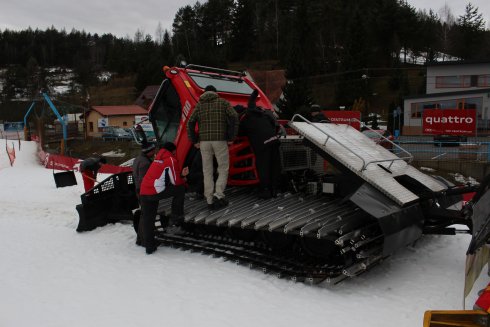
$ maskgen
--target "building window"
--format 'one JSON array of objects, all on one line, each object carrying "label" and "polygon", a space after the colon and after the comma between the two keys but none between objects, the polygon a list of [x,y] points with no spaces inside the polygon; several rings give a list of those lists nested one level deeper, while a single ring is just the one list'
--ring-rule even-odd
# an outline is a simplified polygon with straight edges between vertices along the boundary
[{"label": "building window", "polygon": [[471,86],[471,76],[469,75],[462,75],[458,76],[437,76],[436,79],[436,88],[466,88]]},{"label": "building window", "polygon": [[464,98],[445,100],[431,101],[415,103],[411,103],[411,118],[421,118],[425,109],[439,109],[443,110],[448,109],[476,109],[478,117],[482,116],[481,115],[483,101],[482,97],[476,97],[472,98]]},{"label": "building window", "polygon": [[458,108],[461,109],[475,109],[477,110],[477,114],[481,114],[483,99],[482,97],[477,97],[475,98],[465,98],[461,99],[459,105],[458,103]]},{"label": "building window", "polygon": [[89,122],[89,131],[92,132],[94,131],[94,126],[93,122]]},{"label": "building window", "polygon": [[470,79],[470,83],[471,87],[477,87],[478,83],[478,75],[471,75]]},{"label": "building window", "polygon": [[123,126],[127,126],[127,122],[125,120],[123,123]]},{"label": "building window", "polygon": [[421,104],[416,103],[412,103],[411,106],[411,118],[421,118],[422,116],[422,106],[419,105]]},{"label": "building window", "polygon": [[440,109],[453,109],[457,108],[457,100],[455,99],[453,100],[440,100],[438,104]]},{"label": "building window", "polygon": [[480,87],[490,87],[490,75],[486,74],[488,75],[478,75],[478,79],[477,86]]}]

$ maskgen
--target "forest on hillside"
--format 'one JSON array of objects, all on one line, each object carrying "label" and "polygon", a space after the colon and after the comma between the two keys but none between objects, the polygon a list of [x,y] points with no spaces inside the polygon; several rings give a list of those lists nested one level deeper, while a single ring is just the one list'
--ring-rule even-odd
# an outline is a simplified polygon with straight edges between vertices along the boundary
[{"label": "forest on hillside", "polygon": [[72,68],[81,91],[98,84],[96,74],[105,69],[121,76],[133,75],[136,89],[141,91],[145,86],[161,83],[161,67],[184,61],[201,65],[240,69],[256,66],[267,69],[285,68],[288,81],[284,90],[285,98],[280,104],[285,117],[313,102],[311,87],[322,76],[334,81],[332,104],[346,104],[350,106],[365,106],[367,94],[375,93],[374,86],[367,77],[369,73],[381,69],[389,75],[387,86],[398,98],[419,91],[409,87],[408,76],[402,54],[409,51],[430,61],[435,60],[438,54],[446,54],[465,60],[480,60],[490,58],[490,32],[477,8],[468,3],[462,16],[455,17],[447,5],[437,12],[418,11],[404,0],[341,0],[319,1],[295,0],[209,0],[180,8],[175,15],[172,31],[157,30],[156,37],[136,31],[133,39],[118,38],[110,34],[98,35],[75,30],[69,32],[52,27],[46,30],[0,31],[0,68],[4,68],[4,80],[0,102],[8,101],[15,92],[15,88],[24,88],[32,95],[45,85],[45,74],[43,68],[57,66]]}]

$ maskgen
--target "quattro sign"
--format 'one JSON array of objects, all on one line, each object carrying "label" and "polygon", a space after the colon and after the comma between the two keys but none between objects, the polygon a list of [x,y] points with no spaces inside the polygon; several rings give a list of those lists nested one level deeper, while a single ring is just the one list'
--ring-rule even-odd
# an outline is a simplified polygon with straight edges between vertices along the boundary
[{"label": "quattro sign", "polygon": [[433,134],[440,135],[438,134],[457,135],[474,135],[476,128],[476,109],[467,109],[463,110],[459,109],[425,109],[423,112],[423,134]]}]

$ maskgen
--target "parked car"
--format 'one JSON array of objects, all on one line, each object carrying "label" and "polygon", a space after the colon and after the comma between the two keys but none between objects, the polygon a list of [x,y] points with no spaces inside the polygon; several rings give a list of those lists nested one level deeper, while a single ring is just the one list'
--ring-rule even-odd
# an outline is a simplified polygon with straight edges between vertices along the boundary
[{"label": "parked car", "polygon": [[108,126],[103,128],[102,138],[105,140],[129,140],[133,139],[133,137],[132,133],[128,131],[123,128],[110,126]]},{"label": "parked car", "polygon": [[467,142],[467,138],[466,136],[456,135],[448,135],[442,134],[440,135],[434,135],[433,139],[434,145],[440,147],[444,146],[446,147],[455,146],[459,146],[461,142]]},{"label": "parked car", "polygon": [[369,130],[369,129],[362,131],[362,133],[367,136],[376,143],[380,145],[389,150],[393,150],[393,143],[391,143],[394,139],[393,135],[387,130]]}]

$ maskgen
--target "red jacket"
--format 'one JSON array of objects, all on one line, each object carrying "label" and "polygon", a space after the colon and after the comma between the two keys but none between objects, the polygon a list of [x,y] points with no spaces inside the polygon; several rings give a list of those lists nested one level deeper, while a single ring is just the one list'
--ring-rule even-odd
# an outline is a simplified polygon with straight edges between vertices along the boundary
[{"label": "red jacket", "polygon": [[176,185],[176,186],[184,184],[184,181],[181,176],[181,167],[177,159],[166,149],[161,149],[157,154],[154,160],[151,164],[141,183],[140,195],[154,195],[163,192],[166,186],[170,184]]}]

